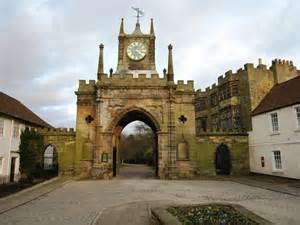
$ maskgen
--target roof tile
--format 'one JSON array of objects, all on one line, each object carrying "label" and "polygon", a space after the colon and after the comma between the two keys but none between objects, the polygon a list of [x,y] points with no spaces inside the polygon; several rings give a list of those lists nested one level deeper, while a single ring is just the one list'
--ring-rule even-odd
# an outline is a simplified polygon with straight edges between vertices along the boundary
[{"label": "roof tile", "polygon": [[0,91],[0,113],[19,119],[24,121],[38,126],[51,128],[52,126],[43,120],[24,105],[19,101],[14,98],[11,97]]}]

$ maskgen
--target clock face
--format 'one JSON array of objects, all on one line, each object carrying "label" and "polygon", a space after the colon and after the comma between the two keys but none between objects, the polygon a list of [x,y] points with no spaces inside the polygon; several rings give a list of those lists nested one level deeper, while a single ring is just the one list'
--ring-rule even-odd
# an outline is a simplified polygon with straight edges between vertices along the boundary
[{"label": "clock face", "polygon": [[145,57],[146,53],[147,52],[146,47],[143,43],[135,41],[136,42],[132,42],[127,48],[127,54],[130,59],[137,61],[143,59]]}]

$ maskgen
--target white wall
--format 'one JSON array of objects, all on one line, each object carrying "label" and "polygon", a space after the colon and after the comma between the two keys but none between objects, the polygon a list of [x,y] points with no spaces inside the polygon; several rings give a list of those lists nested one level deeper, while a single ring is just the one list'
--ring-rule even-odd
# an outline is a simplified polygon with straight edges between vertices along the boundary
[{"label": "white wall", "polygon": [[[0,170],[0,183],[4,183],[9,182],[11,165],[11,158],[16,156],[15,171],[15,181],[18,181],[20,177],[19,166],[20,162],[19,157],[19,152],[18,154],[19,149],[20,139],[21,130],[25,129],[25,124],[9,118],[7,117],[0,116],[0,119],[4,119],[4,132],[3,136],[0,136],[0,156],[2,163]],[[13,136],[13,131],[14,123],[18,123],[19,125],[19,135],[17,138]]]},{"label": "white wall", "polygon": [[[262,173],[271,175],[287,177],[300,179],[300,128],[297,127],[297,120],[294,105],[277,110],[252,117],[252,122],[253,130],[249,134],[249,148],[250,168],[251,172]],[[277,111],[279,123],[279,132],[276,134],[272,133],[271,118],[270,114]],[[278,151],[278,149],[281,153],[282,170],[276,170],[274,166],[273,151]],[[262,167],[261,162],[261,157],[264,157],[265,167]]]}]

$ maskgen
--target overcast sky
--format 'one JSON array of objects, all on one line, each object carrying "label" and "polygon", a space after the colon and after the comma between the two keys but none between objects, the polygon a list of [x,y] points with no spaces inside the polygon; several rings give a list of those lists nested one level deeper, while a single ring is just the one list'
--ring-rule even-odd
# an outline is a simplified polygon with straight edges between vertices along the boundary
[{"label": "overcast sky", "polygon": [[195,88],[204,88],[216,82],[218,76],[231,69],[235,71],[240,68],[246,63],[257,63],[258,58],[262,58],[269,67],[273,58],[280,58],[293,60],[295,65],[300,65],[300,2],[285,0],[242,0],[238,1],[212,0],[154,0],[150,1],[126,0],[119,1],[115,0],[106,1],[98,0],[0,0],[0,90],[18,99],[49,123],[57,127],[74,127],[76,114],[76,98],[74,92],[78,87],[78,79],[96,79],[96,74],[98,55],[98,44],[104,43],[104,60],[106,73],[111,67],[116,69],[119,25],[122,17],[124,18],[126,32],[133,32],[135,20],[131,6],[141,7],[145,12],[145,16],[141,20],[141,28],[144,33],[149,33],[150,18],[154,18],[156,38],[156,59],[157,71],[161,74],[167,63],[167,44],[172,43],[174,47],[173,51],[175,79],[195,80]]}]

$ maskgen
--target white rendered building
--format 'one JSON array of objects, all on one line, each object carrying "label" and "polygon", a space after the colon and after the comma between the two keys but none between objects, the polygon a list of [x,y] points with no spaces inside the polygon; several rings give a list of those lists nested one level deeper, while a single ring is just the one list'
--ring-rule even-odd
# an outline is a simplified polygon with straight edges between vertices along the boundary
[{"label": "white rendered building", "polygon": [[251,172],[291,178],[300,179],[300,77],[295,78],[274,86],[252,113],[252,130],[249,134],[249,146],[250,168]]},{"label": "white rendered building", "polygon": [[19,152],[20,136],[21,132],[26,126],[31,127],[52,127],[45,122],[20,102],[17,100],[1,92],[0,93],[0,183],[17,182],[20,178],[20,168],[19,170],[20,162]]}]

